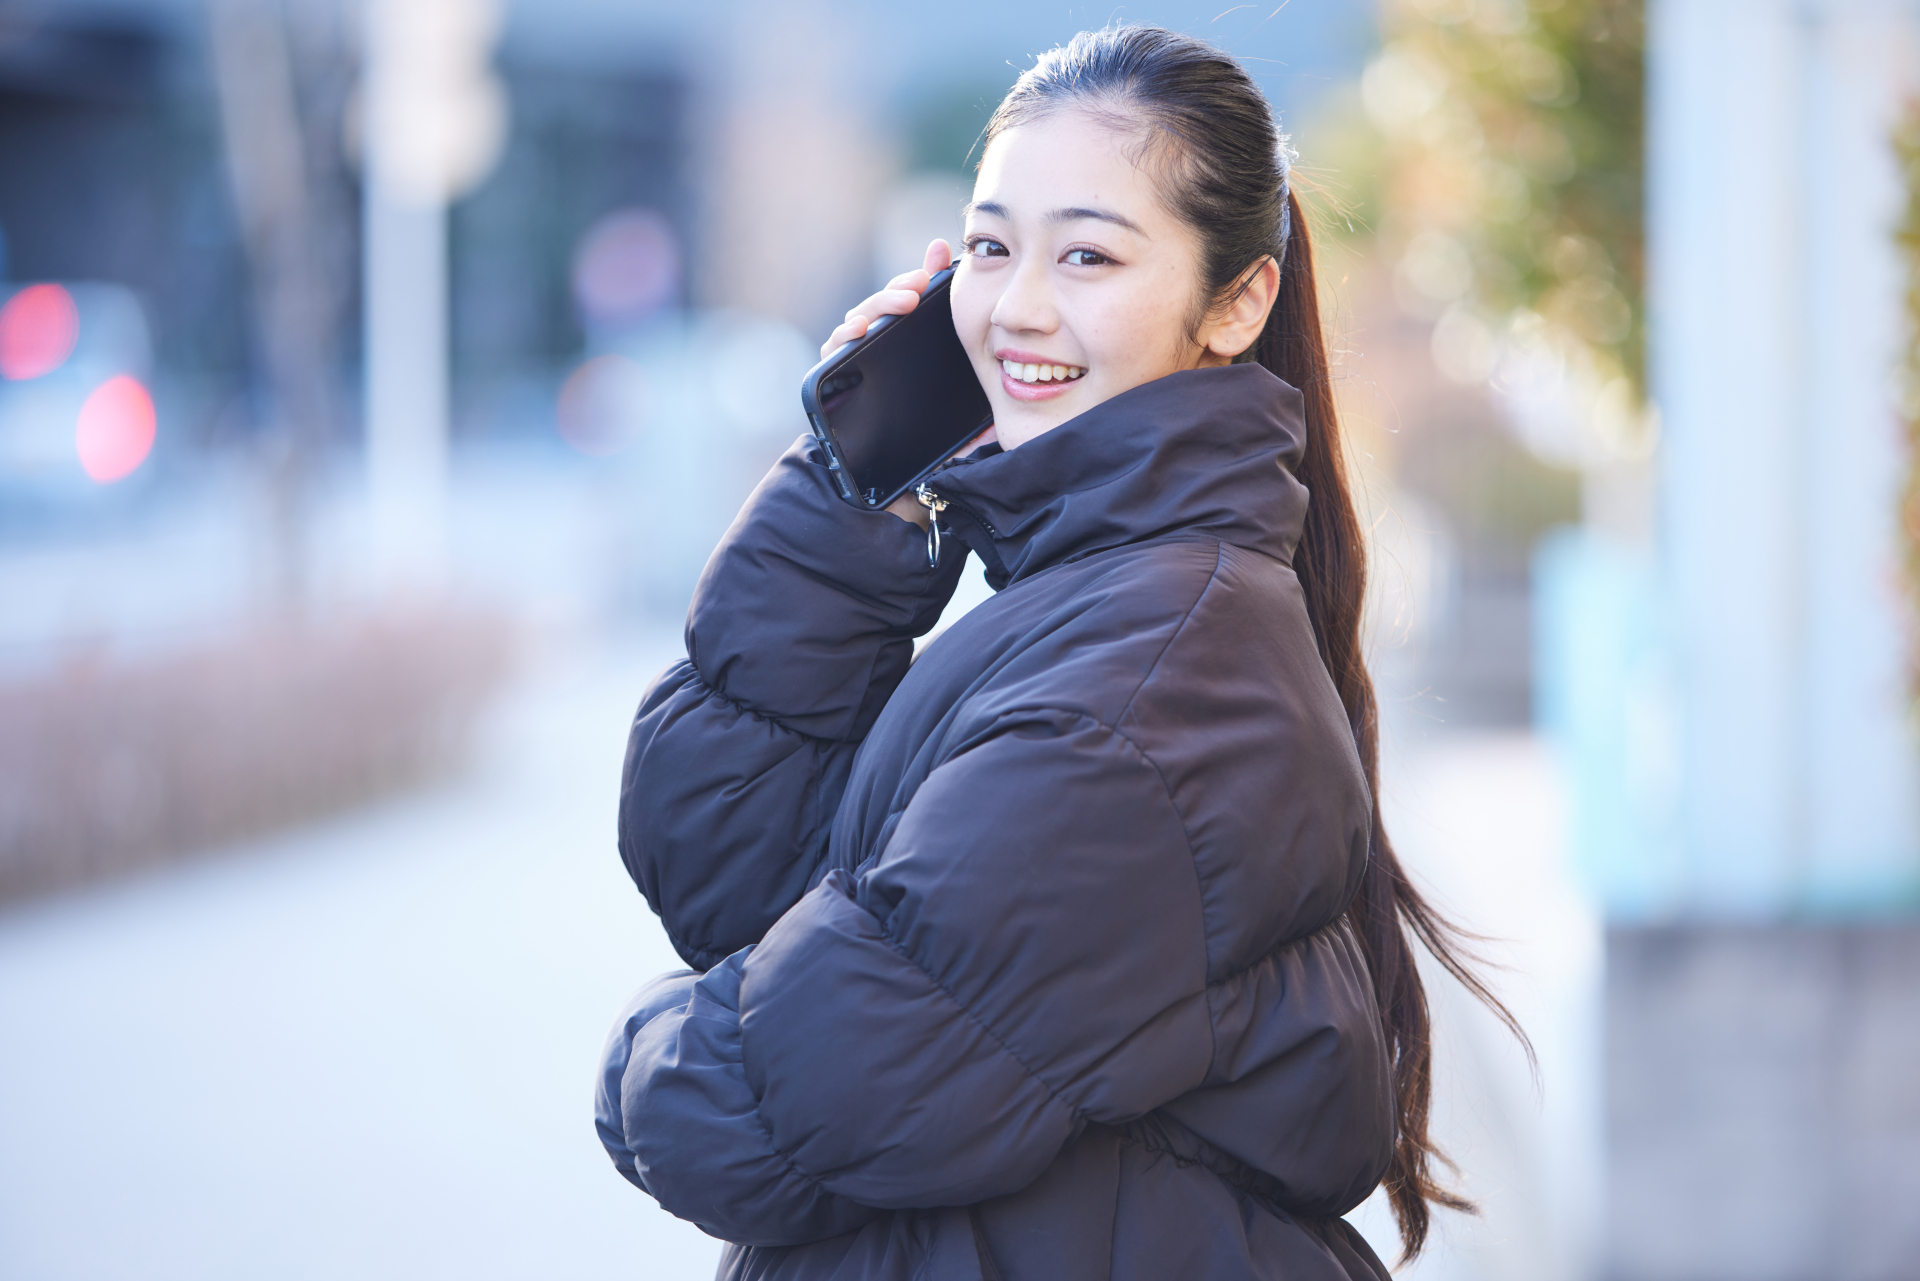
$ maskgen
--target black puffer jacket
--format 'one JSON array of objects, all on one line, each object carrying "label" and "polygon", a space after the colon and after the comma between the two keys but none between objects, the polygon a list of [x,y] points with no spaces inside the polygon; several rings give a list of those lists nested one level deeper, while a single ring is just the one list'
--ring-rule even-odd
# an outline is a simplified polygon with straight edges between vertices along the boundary
[{"label": "black puffer jacket", "polygon": [[962,558],[954,543],[931,571],[919,529],[842,504],[808,444],[795,445],[759,488],[709,563],[690,614],[688,654],[648,691],[632,732],[621,803],[622,856],[694,973],[670,974],[642,990],[610,1037],[598,1104],[599,1131],[620,1170],[670,1210],[729,1242],[723,1277],[920,1279],[1385,1278],[1384,1268],[1339,1216],[1366,1198],[1385,1169],[1394,1132],[1389,1076],[1366,964],[1342,914],[1365,865],[1371,801],[1342,707],[1319,658],[1291,560],[1309,496],[1288,470],[1302,445],[1300,395],[1255,364],[1177,374],[1129,391],[1017,449],[949,467],[936,478],[953,530],[986,560],[996,593],[909,661],[952,590]]}]

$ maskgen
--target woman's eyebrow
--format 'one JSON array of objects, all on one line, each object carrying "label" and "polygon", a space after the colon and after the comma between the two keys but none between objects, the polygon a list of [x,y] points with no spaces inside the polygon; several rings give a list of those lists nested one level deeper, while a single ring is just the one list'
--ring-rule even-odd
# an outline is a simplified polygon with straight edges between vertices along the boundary
[{"label": "woman's eyebrow", "polygon": [[[1106,222],[1122,227],[1144,237],[1152,238],[1138,224],[1115,212],[1091,207],[1066,207],[1051,211],[1045,216],[1047,221],[1056,224],[1088,219]],[[1011,217],[1005,207],[994,201],[971,202],[962,210],[964,217],[979,214],[1011,221]]]},{"label": "woman's eyebrow", "polygon": [[1143,237],[1148,234],[1136,223],[1115,212],[1096,208],[1070,207],[1051,211],[1047,216],[1047,220],[1055,224],[1088,219],[1102,221],[1117,225]]}]

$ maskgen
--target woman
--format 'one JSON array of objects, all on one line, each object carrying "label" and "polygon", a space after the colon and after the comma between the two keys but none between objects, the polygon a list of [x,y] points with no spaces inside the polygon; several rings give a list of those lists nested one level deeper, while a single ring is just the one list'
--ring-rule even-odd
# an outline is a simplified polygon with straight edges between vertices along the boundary
[{"label": "woman", "polygon": [[[1403,878],[1378,821],[1374,696],[1358,650],[1363,548],[1344,480],[1307,238],[1269,107],[1237,63],[1199,42],[1153,28],[1085,32],[1023,75],[990,122],[952,298],[955,325],[995,409],[994,430],[932,480],[944,528],[982,558],[995,593],[909,662],[954,588],[962,557],[929,567],[920,505],[864,514],[837,499],[819,454],[803,439],[767,477],[710,561],[690,611],[688,655],[647,693],[633,729],[621,795],[621,853],[690,966],[643,989],[611,1035],[598,1103],[600,1133],[621,1172],[674,1212],[729,1242],[725,1278],[1385,1278],[1385,1268],[1341,1217],[1385,1180],[1410,1254],[1424,1241],[1429,1203],[1458,1204],[1429,1179],[1427,1009],[1404,929],[1457,969],[1438,922]],[[877,315],[909,311],[949,250],[936,241],[924,266],[857,307],[822,350],[861,335]]]}]

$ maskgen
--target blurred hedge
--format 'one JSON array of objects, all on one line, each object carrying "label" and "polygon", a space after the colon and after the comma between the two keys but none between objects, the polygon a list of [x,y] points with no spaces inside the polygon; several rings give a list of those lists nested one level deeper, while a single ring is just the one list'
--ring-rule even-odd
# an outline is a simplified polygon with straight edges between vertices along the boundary
[{"label": "blurred hedge", "polygon": [[190,652],[141,661],[75,660],[54,673],[0,687],[0,900],[16,899],[164,862],[188,852],[317,817],[431,779],[458,764],[476,714],[508,672],[512,637],[504,620],[490,615],[424,610],[311,627],[269,626]]}]

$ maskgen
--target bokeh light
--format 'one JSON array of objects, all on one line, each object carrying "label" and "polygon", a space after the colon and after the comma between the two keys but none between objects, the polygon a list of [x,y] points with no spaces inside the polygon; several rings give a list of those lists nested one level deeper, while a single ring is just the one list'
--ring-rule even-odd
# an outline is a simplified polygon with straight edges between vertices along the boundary
[{"label": "bokeh light", "polygon": [[119,481],[137,469],[149,454],[156,435],[156,414],[150,394],[138,380],[123,374],[103,382],[85,400],[77,418],[76,447],[82,466],[91,480],[103,484]]},{"label": "bokeh light", "polygon": [[574,260],[573,285],[577,305],[590,328],[617,331],[634,327],[674,300],[679,280],[679,251],[670,225],[659,212],[643,208],[627,208],[602,217],[581,239]]},{"label": "bokeh light", "polygon": [[27,286],[13,295],[0,310],[0,376],[16,381],[41,377],[59,368],[73,352],[78,336],[78,312],[70,292],[58,284],[46,283]]},{"label": "bokeh light", "polygon": [[634,360],[615,353],[589,359],[576,368],[563,383],[558,399],[557,422],[559,433],[573,448],[588,456],[603,457],[620,453],[634,443],[644,427],[651,398],[646,374]]}]

